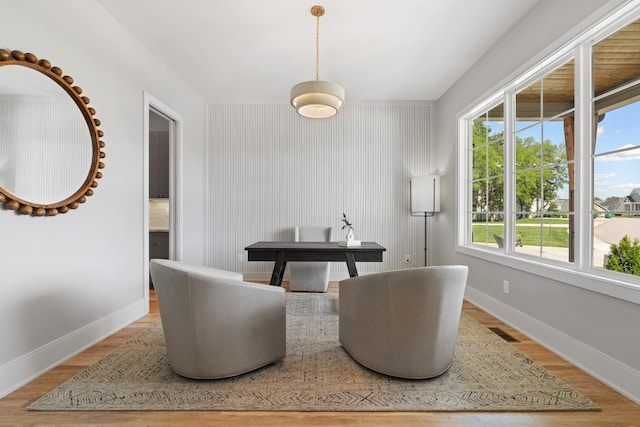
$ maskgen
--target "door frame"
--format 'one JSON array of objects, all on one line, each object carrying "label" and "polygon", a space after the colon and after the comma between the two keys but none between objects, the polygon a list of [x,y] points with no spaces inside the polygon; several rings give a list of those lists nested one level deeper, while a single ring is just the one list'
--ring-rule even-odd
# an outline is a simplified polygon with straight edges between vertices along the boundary
[{"label": "door frame", "polygon": [[149,119],[150,110],[166,118],[169,123],[169,258],[173,260],[180,260],[182,253],[182,218],[181,213],[182,209],[181,198],[182,190],[181,167],[183,131],[183,120],[182,116],[162,102],[145,91],[143,96],[144,102],[144,109],[143,132],[144,136],[143,163],[143,256],[143,292],[145,303],[148,310],[149,300],[149,174],[149,134],[150,130]]}]

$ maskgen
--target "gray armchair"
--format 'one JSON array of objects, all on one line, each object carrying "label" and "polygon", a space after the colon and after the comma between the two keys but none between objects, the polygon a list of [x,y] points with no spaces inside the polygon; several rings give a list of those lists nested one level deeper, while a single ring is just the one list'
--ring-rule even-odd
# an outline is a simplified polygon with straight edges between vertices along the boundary
[{"label": "gray armchair", "polygon": [[224,378],[245,373],[284,358],[286,350],[286,327],[285,292],[283,288],[242,282],[242,274],[212,268],[191,266],[179,262],[154,258],[150,263],[150,271],[156,292],[170,365],[175,372],[186,377],[198,379]]},{"label": "gray armchair", "polygon": [[392,271],[356,277],[339,282],[339,340],[345,350],[360,364],[375,371],[392,376],[411,379],[429,378],[440,375],[448,369],[452,361],[457,335],[468,271],[467,266],[435,266]]},{"label": "gray armchair", "polygon": [[[322,292],[327,292],[330,275],[330,262],[289,262],[289,281],[291,291]],[[298,226],[295,229],[294,241],[305,241],[326,242],[331,241],[332,235],[332,227],[306,226],[302,227]]]}]

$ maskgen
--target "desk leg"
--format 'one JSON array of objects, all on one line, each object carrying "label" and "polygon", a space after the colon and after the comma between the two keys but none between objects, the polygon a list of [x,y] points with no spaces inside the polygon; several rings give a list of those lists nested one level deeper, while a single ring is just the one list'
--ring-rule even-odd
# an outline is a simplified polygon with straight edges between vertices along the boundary
[{"label": "desk leg", "polygon": [[353,254],[349,252],[345,253],[346,258],[346,262],[348,269],[350,277],[356,277],[358,276],[357,267],[356,269],[355,259]]},{"label": "desk leg", "polygon": [[277,286],[281,286],[282,281],[284,274],[287,262],[285,259],[285,253],[280,251],[277,255],[272,275],[270,282],[270,285]]}]

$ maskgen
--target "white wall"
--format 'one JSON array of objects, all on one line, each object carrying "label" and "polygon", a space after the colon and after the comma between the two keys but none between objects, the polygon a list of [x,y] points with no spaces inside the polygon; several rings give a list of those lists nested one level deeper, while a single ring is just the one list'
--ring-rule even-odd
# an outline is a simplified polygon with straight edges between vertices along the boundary
[{"label": "white wall", "polygon": [[202,263],[202,170],[203,102],[128,33],[95,1],[3,0],[1,9],[0,48],[34,52],[38,57],[48,59],[72,77],[90,99],[105,132],[106,168],[93,197],[78,209],[63,215],[40,218],[18,215],[12,211],[0,210],[0,347],[0,397],[74,353],[124,326],[149,310],[144,301],[143,231],[143,92],[147,91],[182,116],[184,120],[183,161],[190,166],[184,168],[183,205],[190,207],[184,210],[183,259],[195,263]]},{"label": "white wall", "polygon": [[[272,262],[247,262],[244,248],[257,240],[294,240],[293,227],[297,225],[328,225],[334,228],[333,240],[344,240],[341,218],[344,211],[354,225],[356,240],[375,241],[386,247],[382,263],[358,263],[357,268],[362,273],[404,268],[403,255],[410,254],[415,265],[424,265],[424,219],[409,216],[409,182],[411,175],[429,174],[429,148],[432,106],[428,105],[347,105],[332,119],[312,120],[300,117],[289,104],[277,105],[210,105],[208,115],[207,193],[209,203],[207,207],[208,264],[216,267],[244,272],[246,278],[269,280],[273,266]],[[344,263],[332,263],[333,280],[349,277]]]},{"label": "white wall", "polygon": [[[454,215],[440,214],[434,220],[434,241],[441,242],[435,255],[434,263],[462,263],[470,266],[467,296],[473,301],[634,399],[640,400],[640,307],[632,303],[589,291],[557,280],[552,280],[457,253],[454,249]],[[603,2],[599,0],[566,1],[542,0],[501,41],[438,101],[434,124],[437,144],[434,154],[435,168],[444,176],[442,180],[443,208],[451,213],[455,207],[456,115],[468,105],[543,52],[549,53],[561,43],[622,1]],[[510,295],[502,293],[502,280],[509,280],[511,284]]]}]

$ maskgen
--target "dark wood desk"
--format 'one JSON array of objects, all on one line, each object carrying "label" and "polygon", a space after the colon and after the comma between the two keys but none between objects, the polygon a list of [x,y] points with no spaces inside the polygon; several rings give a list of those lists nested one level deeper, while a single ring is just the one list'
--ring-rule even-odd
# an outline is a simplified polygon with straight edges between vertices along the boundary
[{"label": "dark wood desk", "polygon": [[248,261],[275,261],[270,285],[280,286],[282,281],[287,262],[294,261],[346,262],[350,277],[359,276],[354,262],[382,262],[383,253],[387,249],[374,242],[362,242],[360,246],[341,246],[336,242],[294,242],[272,241],[260,241],[244,248],[248,253]]}]

